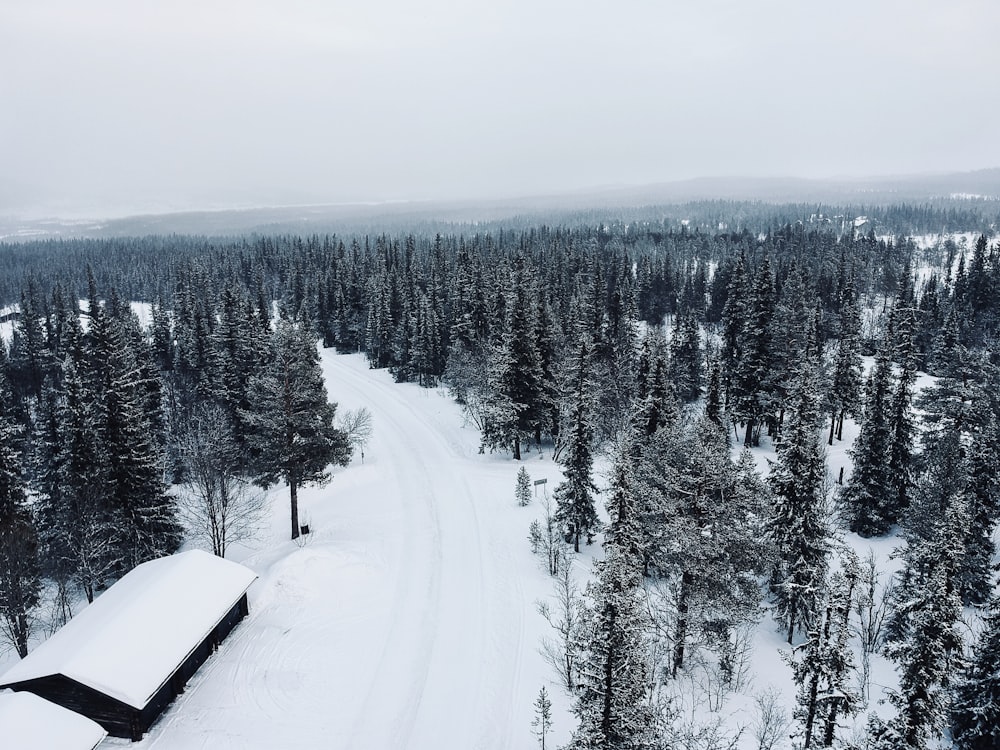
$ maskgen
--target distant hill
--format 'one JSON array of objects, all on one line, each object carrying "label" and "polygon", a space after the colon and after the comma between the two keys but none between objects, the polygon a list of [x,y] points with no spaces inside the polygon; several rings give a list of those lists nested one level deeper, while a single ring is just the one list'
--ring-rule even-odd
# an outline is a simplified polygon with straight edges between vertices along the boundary
[{"label": "distant hill", "polygon": [[770,203],[821,204],[825,206],[866,206],[934,202],[1000,201],[1000,167],[969,172],[881,177],[822,179],[721,177],[694,179],[639,186],[624,186],[492,201],[448,201],[359,204],[304,205],[137,215],[103,221],[20,220],[0,218],[0,240],[9,241],[59,237],[106,237],[157,234],[233,235],[252,233],[287,233],[389,231],[402,228],[425,229],[456,224],[489,223],[516,218],[557,223],[569,215],[639,207],[672,206],[704,200],[751,201]]}]

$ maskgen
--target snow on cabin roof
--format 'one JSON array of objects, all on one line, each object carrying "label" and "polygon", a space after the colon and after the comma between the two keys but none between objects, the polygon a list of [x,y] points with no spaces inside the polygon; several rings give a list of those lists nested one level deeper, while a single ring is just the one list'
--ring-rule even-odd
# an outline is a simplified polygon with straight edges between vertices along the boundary
[{"label": "snow on cabin roof", "polygon": [[27,692],[15,692],[1,691],[0,696],[0,735],[6,748],[58,748],[62,750],[93,750],[107,734],[101,726],[88,718]]},{"label": "snow on cabin roof", "polygon": [[150,561],[133,569],[20,662],[0,677],[0,686],[60,673],[140,710],[244,594],[257,575],[243,566],[196,549]]}]

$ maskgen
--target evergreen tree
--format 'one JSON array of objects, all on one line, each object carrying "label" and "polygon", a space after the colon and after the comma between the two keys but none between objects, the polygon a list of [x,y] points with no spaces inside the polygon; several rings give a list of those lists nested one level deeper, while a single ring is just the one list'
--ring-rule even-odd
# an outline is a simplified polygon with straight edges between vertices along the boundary
[{"label": "evergreen tree", "polygon": [[43,318],[36,284],[30,279],[21,298],[21,314],[14,327],[9,356],[10,386],[18,394],[36,399],[40,398],[44,376],[49,368],[50,354],[47,348],[45,331],[43,327]]},{"label": "evergreen tree", "polygon": [[774,281],[769,260],[765,257],[754,277],[737,346],[740,355],[736,363],[729,390],[730,410],[734,417],[746,425],[745,446],[758,445],[762,425],[765,418],[773,414],[773,402],[765,391],[765,382],[771,367],[772,350],[771,327],[775,303]]},{"label": "evergreen tree", "polygon": [[820,746],[831,747],[834,743],[839,717],[844,714],[853,714],[858,708],[859,699],[849,682],[853,659],[849,646],[849,618],[854,584],[859,576],[858,561],[854,558],[848,561],[844,572],[834,573],[831,577],[822,618],[809,630],[806,642],[795,649],[801,654],[800,660],[789,659],[794,671],[794,680],[798,687],[796,717],[801,725],[801,748]]},{"label": "evergreen tree", "polygon": [[705,416],[713,422],[721,426],[723,422],[723,402],[721,388],[721,375],[719,362],[717,360],[712,362],[709,368],[709,372],[708,387],[706,395],[705,408]]},{"label": "evergreen tree", "polygon": [[889,402],[889,420],[890,438],[888,455],[890,490],[885,511],[885,520],[889,525],[898,522],[908,507],[913,483],[913,465],[912,452],[915,430],[911,409],[916,372],[913,345],[913,308],[909,307],[899,312],[899,319],[896,324],[897,347],[896,356],[898,373],[896,383]]},{"label": "evergreen tree", "polygon": [[505,314],[501,339],[493,348],[488,368],[488,384],[483,422],[483,446],[491,450],[510,448],[515,460],[521,460],[521,440],[529,436],[540,444],[542,430],[549,422],[551,411],[547,406],[545,396],[548,389],[545,383],[541,355],[537,347],[537,335],[538,329],[535,278],[526,258],[518,255],[509,274],[503,296]]},{"label": "evergreen tree", "polygon": [[965,494],[968,519],[964,536],[965,548],[958,574],[961,598],[965,604],[983,604],[989,600],[994,586],[994,570],[993,561],[996,551],[994,531],[1000,518],[1000,476],[997,469],[1000,464],[1000,425],[994,417],[989,421],[968,448],[966,461],[968,482]]},{"label": "evergreen tree", "polygon": [[[918,505],[928,505],[922,496],[939,491],[949,492],[962,489],[967,510],[967,524],[964,531],[965,549],[959,569],[958,579],[963,602],[981,604],[989,599],[993,583],[992,561],[995,551],[993,533],[1000,516],[1000,481],[996,468],[1000,459],[1000,431],[997,420],[1000,385],[996,369],[984,356],[970,352],[961,345],[955,345],[939,378],[922,392],[917,402],[922,417],[921,447],[916,464],[925,471],[936,468],[942,472],[940,455],[951,456],[943,462],[952,468],[952,475],[942,478],[949,483],[941,488],[934,482],[927,482],[917,489]],[[912,520],[919,521],[922,515],[932,517],[948,504],[944,500],[930,504],[930,510],[917,509]]]},{"label": "evergreen tree", "polygon": [[676,314],[670,344],[670,373],[678,398],[685,402],[695,401],[701,394],[703,375],[703,366],[698,322],[692,311],[687,310]]},{"label": "evergreen tree", "polygon": [[591,346],[583,333],[572,366],[571,384],[573,401],[564,469],[565,480],[558,485],[554,493],[557,505],[555,518],[565,531],[567,540],[572,538],[575,552],[580,552],[580,539],[584,535],[589,543],[599,524],[593,494],[596,490],[592,477],[593,456],[592,452],[593,430],[590,420],[593,402],[589,373],[591,364]]},{"label": "evergreen tree", "polygon": [[324,485],[330,478],[328,470],[331,464],[347,465],[352,450],[346,435],[334,426],[336,405],[328,401],[315,340],[306,326],[281,319],[273,334],[271,360],[261,373],[252,378],[248,388],[252,410],[241,411],[241,418],[250,430],[248,437],[255,456],[255,471],[257,479],[267,486],[281,480],[288,484],[290,493],[291,539],[300,536],[298,513],[298,488],[308,484]]},{"label": "evergreen tree", "polygon": [[552,724],[551,701],[544,686],[540,689],[538,697],[534,705],[535,709],[535,717],[532,721],[532,732],[538,739],[541,750],[546,750],[546,740],[547,736],[551,731]]},{"label": "evergreen tree", "polygon": [[973,657],[955,688],[954,697],[951,713],[951,732],[957,750],[994,750],[1000,746],[1000,594],[993,598],[984,629],[976,645]]},{"label": "evergreen tree", "polygon": [[235,427],[242,427],[239,421],[240,410],[249,409],[248,383],[266,360],[268,342],[261,330],[255,311],[249,299],[243,291],[231,283],[223,291],[220,298],[219,321],[211,341],[218,366],[220,381],[218,389],[221,397],[219,401],[224,404]]},{"label": "evergreen tree", "polygon": [[674,423],[677,419],[679,412],[675,391],[669,377],[669,366],[666,347],[659,329],[654,329],[647,333],[639,360],[638,374],[640,379],[638,390],[639,404],[636,428],[641,436],[647,438],[651,436],[659,429]]},{"label": "evergreen tree", "polygon": [[117,569],[121,570],[121,530],[114,517],[106,491],[108,466],[102,434],[101,406],[72,359],[68,357],[63,366],[61,393],[51,387],[47,389],[43,439],[45,447],[40,476],[39,516],[45,573],[63,587],[71,580],[79,586],[89,602]]},{"label": "evergreen tree", "polygon": [[[885,653],[896,662],[899,675],[899,689],[890,693],[890,701],[898,711],[886,726],[880,746],[892,748],[925,748],[928,742],[939,735],[947,720],[951,682],[961,654],[962,639],[958,629],[961,605],[956,578],[963,551],[962,533],[966,511],[961,494],[952,493],[947,499],[947,505],[933,519],[929,518],[923,536],[911,535],[903,554],[906,562],[899,590],[906,594],[898,600],[890,626],[890,636]],[[925,472],[918,484],[917,501],[927,501],[920,492],[942,479],[941,474]],[[950,460],[942,456],[943,471],[952,471],[943,467]],[[924,507],[928,509],[934,503],[926,502]]]},{"label": "evergreen tree", "polygon": [[841,440],[844,419],[847,414],[855,415],[861,394],[862,376],[862,363],[860,349],[860,318],[856,304],[852,300],[846,302],[841,309],[840,329],[830,395],[831,423],[828,443],[832,446],[834,436]]},{"label": "evergreen tree", "polygon": [[728,400],[734,396],[732,379],[743,356],[743,348],[746,342],[742,333],[748,315],[749,281],[744,254],[740,253],[729,273],[724,275],[728,280],[724,303],[721,310],[722,334],[721,359],[722,371],[725,377],[724,386],[727,396],[727,406],[731,406]]},{"label": "evergreen tree", "polygon": [[517,482],[515,495],[519,506],[525,506],[531,503],[531,480],[526,468],[521,466],[517,475]]},{"label": "evergreen tree", "polygon": [[[156,384],[149,383],[150,372],[139,360],[148,353],[136,350],[127,340],[120,322],[104,311],[94,320],[89,353],[92,363],[101,363],[93,374],[99,401],[100,436],[103,457],[107,462],[104,474],[108,505],[118,526],[121,545],[118,574],[123,574],[142,562],[176,551],[181,541],[181,530],[177,522],[173,497],[165,491],[163,450],[157,440],[159,432],[155,414],[151,414],[151,393],[156,394]],[[159,402],[153,395],[152,402]]]},{"label": "evergreen tree", "polygon": [[19,451],[16,447],[18,426],[11,417],[12,397],[5,373],[0,370],[0,632],[12,643],[21,658],[27,656],[32,611],[39,602],[41,587],[37,536],[32,516],[28,507]]},{"label": "evergreen tree", "polygon": [[864,411],[860,432],[850,453],[853,460],[853,470],[840,496],[843,514],[851,531],[866,537],[882,535],[888,532],[891,514],[889,505],[893,498],[892,468],[888,461],[892,434],[889,416],[889,403],[891,383],[891,365],[886,353],[883,349],[876,357],[875,366],[868,380]]},{"label": "evergreen tree", "polygon": [[628,524],[628,511],[622,519],[617,514],[617,506],[612,506],[610,539],[605,543],[606,558],[596,564],[597,578],[586,588],[590,603],[585,616],[584,647],[579,666],[580,687],[573,711],[579,722],[568,747],[591,750],[624,750],[653,747],[656,729],[656,717],[650,706],[646,695],[649,673],[646,612],[641,593],[641,579],[637,559],[614,540],[629,537],[619,524]]},{"label": "evergreen tree", "polygon": [[[520,405],[512,401],[507,384],[516,378],[514,363],[507,348],[503,346],[492,346],[487,364],[486,383],[482,393],[482,402],[480,406],[481,451],[488,447],[490,451],[510,449],[516,461],[521,459],[521,436],[518,424],[518,410]],[[474,385],[474,380],[463,381],[461,393],[467,406],[471,406],[479,394]],[[453,355],[451,362],[453,375],[459,363]]]},{"label": "evergreen tree", "polygon": [[[813,310],[807,299],[807,287],[801,274],[794,266],[786,276],[779,298],[768,326],[767,336],[771,349],[766,372],[762,378],[761,384],[766,411],[770,414],[783,414],[794,390],[801,362],[810,343],[810,332],[813,322]],[[780,416],[775,421],[780,428]]]},{"label": "evergreen tree", "polygon": [[776,617],[786,631],[788,643],[792,643],[794,631],[814,625],[826,576],[831,542],[826,518],[825,477],[825,459],[819,437],[819,417],[813,364],[808,360],[802,364],[793,400],[794,406],[789,423],[778,444],[777,459],[769,478],[775,499],[774,508],[768,524],[768,532],[776,547],[777,561],[771,580]]},{"label": "evergreen tree", "polygon": [[641,567],[646,563],[639,504],[635,494],[637,490],[634,463],[639,451],[627,434],[615,454],[609,486],[606,506],[610,517],[616,522],[607,528],[605,536],[605,544],[612,544],[623,554],[631,559],[634,566]]},{"label": "evergreen tree", "polygon": [[732,629],[741,624],[757,620],[761,596],[758,580],[770,557],[760,521],[768,494],[757,475],[749,455],[742,456],[737,466],[730,460],[728,443],[721,427],[705,418],[660,429],[642,450],[635,474],[642,532],[640,545],[648,572],[667,583],[663,610],[667,619],[663,627],[669,632],[673,647],[670,671],[674,675],[682,668],[692,641],[705,641],[725,652]]}]

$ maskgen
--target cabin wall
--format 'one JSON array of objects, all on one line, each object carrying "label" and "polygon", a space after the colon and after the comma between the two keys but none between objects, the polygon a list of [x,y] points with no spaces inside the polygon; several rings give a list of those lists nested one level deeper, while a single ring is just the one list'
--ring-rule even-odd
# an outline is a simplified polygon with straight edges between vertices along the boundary
[{"label": "cabin wall", "polygon": [[45,677],[4,686],[18,691],[25,690],[49,701],[87,717],[99,724],[112,736],[135,739],[135,729],[139,722],[139,710],[89,687],[81,684],[62,675],[53,675]]},{"label": "cabin wall", "polygon": [[187,682],[208,659],[218,646],[248,612],[247,596],[245,592],[211,632],[189,655],[151,699],[141,713],[140,721],[141,731],[146,732],[155,722],[163,711],[176,697],[184,692]]}]

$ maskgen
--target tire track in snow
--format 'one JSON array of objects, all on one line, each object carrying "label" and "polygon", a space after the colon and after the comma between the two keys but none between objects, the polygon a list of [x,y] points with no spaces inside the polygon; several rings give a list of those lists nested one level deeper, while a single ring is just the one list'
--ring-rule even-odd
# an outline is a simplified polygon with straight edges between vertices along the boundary
[{"label": "tire track in snow", "polygon": [[[431,558],[438,587],[437,597],[416,602],[424,618],[432,618],[433,631],[419,640],[419,671],[406,675],[395,658],[382,664],[369,689],[368,699],[356,725],[368,725],[396,712],[393,747],[418,749],[438,746],[446,737],[457,746],[473,748],[509,748],[509,712],[502,709],[516,689],[516,678],[507,685],[498,707],[495,686],[484,684],[483,678],[503,678],[499,675],[483,674],[479,668],[485,658],[492,662],[502,636],[496,632],[515,610],[517,633],[521,629],[520,606],[510,607],[508,597],[499,596],[511,571],[497,569],[504,557],[495,555],[494,544],[483,533],[483,522],[476,508],[478,499],[470,481],[470,460],[459,453],[461,447],[425,421],[410,401],[418,391],[403,392],[400,386],[379,380],[385,375],[359,372],[349,362],[327,352],[324,356],[332,394],[339,395],[347,385],[353,395],[370,403],[376,434],[387,426],[394,431],[392,465],[400,464],[400,477],[420,476],[420,493],[403,485],[404,493],[420,496],[419,511],[433,518],[435,551]],[[413,614],[400,607],[393,612],[398,621],[412,620]],[[408,680],[405,697],[390,684]],[[520,635],[514,661],[514,675],[520,667]],[[388,699],[395,695],[404,705],[395,707]],[[411,535],[414,545],[427,543]],[[376,746],[356,741],[356,746]],[[362,738],[356,729],[354,740]]]},{"label": "tire track in snow", "polygon": [[[406,408],[400,396],[389,387],[346,367],[339,367],[328,390],[337,395],[349,388],[357,400],[370,403],[374,433],[393,455],[386,462],[395,476],[394,488],[402,508],[405,521],[402,537],[405,551],[399,556],[400,566],[396,573],[391,627],[378,664],[373,673],[363,704],[343,747],[407,747],[418,715],[431,662],[438,612],[441,566],[441,531],[435,503],[432,478],[423,464],[413,454],[417,446],[406,441],[406,437],[415,438],[413,425],[403,425],[384,404]],[[337,364],[330,353],[324,352],[325,365]],[[419,488],[409,484],[415,476],[420,478]],[[379,400],[371,400],[373,389],[378,392]]]},{"label": "tire track in snow", "polygon": [[364,370],[360,358],[324,352],[321,360],[331,398],[348,406],[368,406],[375,427],[367,465],[353,467],[323,492],[302,498],[304,504],[324,502],[322,517],[335,523],[317,526],[300,550],[285,544],[250,557],[262,578],[251,590],[250,614],[206,665],[157,728],[137,747],[176,750],[294,747],[334,750],[430,750],[437,747],[491,750],[512,750],[523,745],[526,689],[521,683],[526,608],[509,538],[495,524],[506,514],[498,512],[496,485],[507,469],[475,455],[452,434],[453,415],[429,410],[421,398],[438,399],[438,394],[388,382],[385,372]]}]

